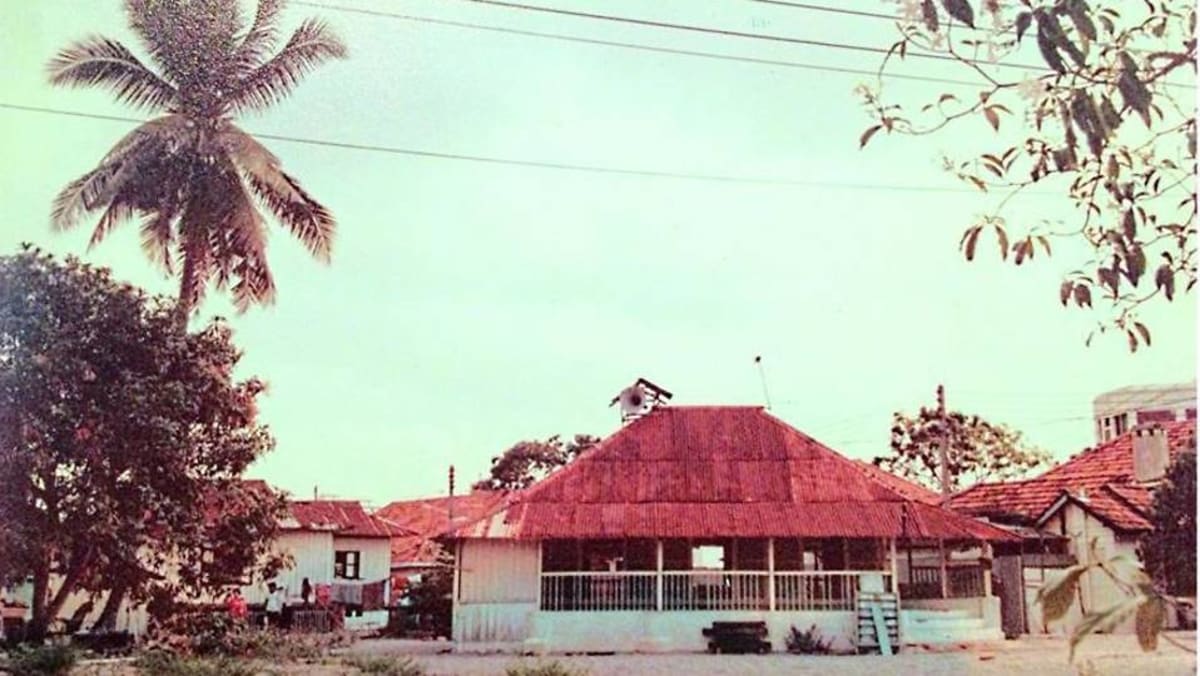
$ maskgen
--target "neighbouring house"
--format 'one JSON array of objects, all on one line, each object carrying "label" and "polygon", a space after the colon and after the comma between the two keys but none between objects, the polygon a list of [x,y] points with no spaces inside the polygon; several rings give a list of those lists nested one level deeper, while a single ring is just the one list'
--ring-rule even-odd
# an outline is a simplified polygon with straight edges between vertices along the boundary
[{"label": "neighbouring house", "polygon": [[394,604],[408,585],[419,581],[422,576],[446,564],[443,548],[437,539],[446,535],[453,527],[474,521],[492,511],[505,500],[502,491],[474,490],[467,494],[459,496],[445,496],[411,500],[394,501],[376,511],[375,515],[405,532],[394,535],[391,540],[391,567],[392,599]]},{"label": "neighbouring house", "polygon": [[[1067,564],[1092,560],[1091,543],[1096,543],[1094,556],[1105,559],[1122,554],[1138,561],[1138,540],[1151,529],[1149,519],[1154,491],[1163,478],[1172,459],[1185,452],[1195,452],[1195,420],[1145,424],[1079,454],[1034,479],[980,484],[952,496],[947,505],[955,511],[1019,529],[1044,540],[1058,538],[1065,547],[1053,561],[1026,561],[1024,572],[1027,587],[1028,631],[1035,633],[1064,630],[1075,625],[1085,612],[1102,609],[1124,597],[1119,587],[1102,572],[1091,571],[1082,578],[1076,605],[1062,622],[1050,627],[1043,625],[1041,611],[1034,606],[1035,591]],[[1131,631],[1132,619],[1117,630]]]},{"label": "neighbouring house", "polygon": [[[288,603],[300,603],[304,579],[316,590],[320,586],[326,587],[331,601],[342,604],[345,609],[345,627],[352,630],[381,628],[387,625],[390,594],[391,539],[395,528],[387,522],[368,513],[358,500],[313,499],[315,500],[288,500],[288,514],[281,523],[274,549],[291,557],[291,564],[272,581],[284,588]],[[242,593],[250,604],[265,602],[267,593],[266,584],[244,587]]]},{"label": "neighbouring house", "polygon": [[[841,650],[874,648],[886,639],[891,645],[1000,638],[999,600],[991,594],[989,559],[993,544],[1020,542],[1011,532],[939,507],[910,486],[898,491],[891,478],[842,456],[758,407],[724,406],[660,406],[638,416],[575,461],[523,491],[511,494],[485,516],[458,528],[443,539],[454,549],[453,635],[457,648],[566,651],[698,650],[706,647],[702,630],[716,621],[765,621],[773,647],[780,650],[791,627],[806,629],[814,625]],[[954,556],[955,552],[977,552],[974,561]],[[872,621],[876,607],[882,616],[878,624]]]},{"label": "neighbouring house", "polygon": [[1162,423],[1180,420],[1195,420],[1197,408],[1197,382],[1164,385],[1127,386],[1106,392],[1096,397],[1093,402],[1093,413],[1097,443],[1103,443],[1128,432],[1136,425],[1155,422]]}]

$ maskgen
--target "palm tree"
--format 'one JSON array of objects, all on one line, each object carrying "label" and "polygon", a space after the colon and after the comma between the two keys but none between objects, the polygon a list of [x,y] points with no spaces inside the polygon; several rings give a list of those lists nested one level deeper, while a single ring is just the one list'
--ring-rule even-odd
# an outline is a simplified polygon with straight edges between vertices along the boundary
[{"label": "palm tree", "polygon": [[328,261],[336,222],[329,211],[309,195],[264,146],[233,123],[234,115],[264,109],[286,98],[304,76],[326,61],[346,56],[346,47],[321,20],[305,20],[277,53],[278,21],[286,0],[260,0],[248,29],[239,0],[124,0],[129,23],[144,44],[157,71],[146,66],[121,42],[95,35],[64,48],[48,65],[49,80],[53,85],[105,87],[121,102],[140,110],[159,114],[120,139],[93,169],[66,186],[53,202],[52,223],[57,230],[75,227],[83,218],[100,213],[88,247],[96,245],[121,222],[140,218],[142,248],[168,275],[179,274],[179,307],[185,322],[211,282],[219,291],[229,287],[238,310],[274,301],[275,286],[266,259],[265,211],[297,237],[317,260]]}]

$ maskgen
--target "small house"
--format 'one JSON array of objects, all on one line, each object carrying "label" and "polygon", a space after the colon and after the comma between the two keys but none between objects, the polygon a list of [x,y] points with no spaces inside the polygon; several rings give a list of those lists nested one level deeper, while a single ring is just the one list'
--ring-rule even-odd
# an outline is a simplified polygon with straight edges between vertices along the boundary
[{"label": "small house", "polygon": [[[781,650],[790,629],[815,626],[842,651],[914,643],[1000,639],[999,600],[993,595],[987,558],[952,565],[955,551],[991,552],[991,544],[1015,540],[1011,533],[898,490],[888,482],[756,406],[661,406],[639,415],[561,470],[508,498],[484,517],[454,530],[445,540],[454,550],[453,636],[458,648],[566,651],[691,651],[705,648],[704,629],[721,620],[765,622],[773,648]],[[914,552],[933,553],[932,565],[912,566]],[[878,602],[888,611],[880,624],[869,605]]]}]

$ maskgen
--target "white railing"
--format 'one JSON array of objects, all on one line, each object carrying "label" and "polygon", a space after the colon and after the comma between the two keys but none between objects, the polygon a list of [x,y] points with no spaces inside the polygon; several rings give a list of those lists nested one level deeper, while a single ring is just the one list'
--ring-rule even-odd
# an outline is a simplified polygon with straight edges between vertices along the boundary
[{"label": "white railing", "polygon": [[785,571],[775,573],[776,609],[786,611],[829,611],[854,609],[855,595],[859,590],[860,575],[869,575],[883,576],[884,581],[883,590],[890,590],[889,574],[881,572],[842,572],[808,571],[799,572]]},{"label": "white railing", "polygon": [[765,572],[737,571],[687,571],[683,572],[665,571],[663,575],[663,610],[674,611],[709,610],[765,610],[769,608],[768,580],[769,574]]},{"label": "white railing", "polygon": [[587,572],[543,573],[541,581],[541,609],[557,611],[603,611],[626,610],[655,610],[657,603],[657,576],[655,572],[622,571],[618,572]]},{"label": "white railing", "polygon": [[[832,611],[853,611],[862,576],[871,576],[882,580],[882,591],[891,590],[891,577],[888,571],[775,571],[715,571],[678,571],[548,572],[541,575],[540,609],[550,611],[617,611],[626,610],[700,611],[727,610]],[[775,597],[772,605],[771,592],[773,588]]]}]

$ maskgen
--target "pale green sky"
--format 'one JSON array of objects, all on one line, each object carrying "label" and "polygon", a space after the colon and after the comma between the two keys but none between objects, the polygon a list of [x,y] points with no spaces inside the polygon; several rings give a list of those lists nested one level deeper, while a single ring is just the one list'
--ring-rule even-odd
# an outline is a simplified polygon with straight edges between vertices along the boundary
[{"label": "pale green sky", "polygon": [[[738,184],[578,173],[268,142],[287,168],[338,216],[339,229],[332,266],[319,266],[281,230],[274,231],[269,253],[280,292],[276,306],[233,318],[246,369],[271,383],[261,413],[278,438],[278,449],[252,472],[300,495],[312,491],[380,502],[444,491],[446,467],[455,462],[463,485],[485,473],[489,458],[519,439],[580,432],[608,435],[619,423],[607,400],[639,375],[675,391],[677,403],[761,403],[754,355],[764,355],[774,413],[849,456],[866,458],[886,450],[890,412],[930,403],[936,383],[945,382],[949,405],[1011,424],[1061,458],[1091,442],[1090,403],[1095,393],[1126,384],[1190,380],[1196,372],[1194,295],[1146,313],[1155,347],[1130,355],[1121,339],[1082,346],[1094,316],[1058,306],[1059,275],[1082,261],[1063,248],[1018,270],[988,256],[969,265],[956,250],[960,232],[997,198],[976,193]],[[810,182],[960,187],[940,169],[939,152],[989,149],[994,138],[982,118],[935,139],[876,138],[865,152],[856,147],[868,120],[851,93],[856,76],[675,56],[401,21],[294,4],[285,15],[288,28],[314,13],[326,18],[351,46],[351,59],[321,69],[272,113],[242,121],[249,131],[456,153],[654,170],[774,177]],[[51,233],[48,222],[50,200],[62,185],[90,168],[130,124],[0,109],[0,253],[29,240],[57,253],[84,253],[89,232]],[[0,102],[129,116],[103,92],[50,89],[43,67],[58,47],[92,32],[115,37],[144,54],[125,26],[119,0],[1,0]],[[679,48],[869,69],[879,65],[875,55],[620,26],[443,0],[344,0],[343,4],[430,17]],[[884,46],[894,40],[889,23],[729,0],[650,2],[544,2],[733,29]],[[135,227],[127,226],[85,257],[150,290],[175,291],[140,254]],[[1008,212],[1016,224],[1067,214],[1053,198],[1032,196]],[[891,86],[931,99],[948,86],[902,81]],[[934,62],[909,62],[907,73],[963,77]],[[202,313],[233,315],[225,299],[210,295]]]}]

